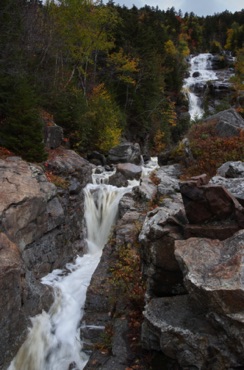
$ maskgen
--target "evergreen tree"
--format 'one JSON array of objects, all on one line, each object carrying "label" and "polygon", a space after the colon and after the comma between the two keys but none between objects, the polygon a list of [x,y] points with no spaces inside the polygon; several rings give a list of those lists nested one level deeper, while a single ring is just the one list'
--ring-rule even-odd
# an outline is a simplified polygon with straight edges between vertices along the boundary
[{"label": "evergreen tree", "polygon": [[22,77],[18,77],[14,79],[10,77],[1,77],[0,96],[0,107],[1,111],[0,130],[1,139],[0,140],[1,145],[12,151],[18,155],[22,156],[25,160],[35,162],[40,162],[46,159],[47,155],[44,148],[43,137],[43,127],[37,107],[37,99],[26,78]]}]

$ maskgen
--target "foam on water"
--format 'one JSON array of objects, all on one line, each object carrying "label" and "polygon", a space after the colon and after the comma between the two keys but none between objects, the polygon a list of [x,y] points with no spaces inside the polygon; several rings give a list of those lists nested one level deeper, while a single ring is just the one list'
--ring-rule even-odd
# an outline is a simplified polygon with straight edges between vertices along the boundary
[{"label": "foam on water", "polygon": [[[189,106],[189,113],[192,120],[199,119],[203,116],[204,112],[203,108],[201,107],[201,103],[200,99],[194,92],[194,87],[198,84],[203,86],[207,81],[213,80],[217,80],[218,78],[215,72],[211,68],[211,62],[212,54],[208,53],[203,53],[191,58],[190,62],[189,77],[184,80],[184,84],[183,88],[188,96]],[[193,76],[196,71],[199,75],[195,77]]]},{"label": "foam on water", "polygon": [[[72,369],[81,370],[84,368],[88,360],[87,356],[82,350],[83,343],[80,338],[80,330],[81,320],[83,316],[87,290],[92,276],[100,260],[103,248],[107,241],[113,225],[116,220],[119,202],[123,195],[131,190],[133,185],[131,185],[126,188],[118,188],[114,186],[104,184],[99,179],[99,184],[88,184],[84,190],[85,196],[85,217],[87,228],[87,253],[81,257],[77,256],[74,263],[67,264],[64,270],[56,269],[42,279],[42,283],[51,286],[54,292],[54,301],[48,313],[44,311],[40,314],[31,319],[32,327],[30,328],[26,339],[7,370],[68,370],[72,365]],[[156,157],[145,171],[150,171],[157,167]]]}]

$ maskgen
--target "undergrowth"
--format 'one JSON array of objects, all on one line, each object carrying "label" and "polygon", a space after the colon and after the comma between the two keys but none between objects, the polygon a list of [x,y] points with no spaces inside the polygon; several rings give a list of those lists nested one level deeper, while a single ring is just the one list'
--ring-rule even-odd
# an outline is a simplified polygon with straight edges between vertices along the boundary
[{"label": "undergrowth", "polygon": [[[138,242],[134,241],[133,243],[127,243],[123,245],[117,246],[117,257],[110,269],[111,274],[109,278],[109,282],[111,286],[111,300],[113,300],[112,305],[115,303],[117,307],[116,312],[117,317],[121,317],[126,316],[129,329],[127,335],[127,339],[131,354],[126,367],[125,370],[150,370],[151,354],[141,348],[141,326],[143,319],[142,313],[144,308],[145,303],[144,299],[145,293],[145,283],[142,276],[141,267],[140,251]],[[138,229],[138,235],[141,228],[136,223],[134,228]]]},{"label": "undergrowth", "polygon": [[188,139],[189,137],[191,151],[194,159],[187,168],[183,171],[183,178],[185,178],[205,173],[211,177],[215,175],[218,167],[219,167],[224,163],[228,161],[244,161],[244,131],[240,129],[240,135],[231,137],[219,137],[215,132],[216,121],[213,120],[206,123],[197,124],[192,127],[188,134]]}]

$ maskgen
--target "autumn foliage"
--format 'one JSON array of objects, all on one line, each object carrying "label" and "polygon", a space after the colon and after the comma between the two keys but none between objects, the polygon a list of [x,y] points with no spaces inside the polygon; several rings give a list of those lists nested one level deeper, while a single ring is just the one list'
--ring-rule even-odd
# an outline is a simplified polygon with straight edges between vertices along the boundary
[{"label": "autumn foliage", "polygon": [[189,133],[190,146],[194,159],[190,166],[184,171],[184,176],[190,176],[205,173],[211,176],[215,175],[217,168],[227,161],[244,161],[244,133],[240,129],[240,135],[231,137],[218,137],[215,130],[216,123],[214,120],[206,123],[200,123],[192,127]]}]

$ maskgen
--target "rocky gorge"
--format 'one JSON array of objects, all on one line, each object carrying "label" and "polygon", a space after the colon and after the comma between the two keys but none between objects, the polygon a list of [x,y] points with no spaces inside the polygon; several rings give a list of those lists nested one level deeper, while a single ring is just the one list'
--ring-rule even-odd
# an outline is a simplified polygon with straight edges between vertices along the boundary
[{"label": "rocky gorge", "polygon": [[83,189],[86,184],[91,181],[91,167],[88,162],[72,151],[66,150],[61,151],[54,159],[47,161],[45,165],[59,183],[55,186],[52,182],[48,181],[47,175],[41,166],[28,163],[17,157],[10,157],[0,161],[1,175],[1,261],[1,338],[0,367],[5,369],[6,361],[10,360],[25,335],[30,316],[34,315],[50,305],[52,299],[52,295],[48,287],[40,283],[40,278],[55,268],[63,268],[66,262],[70,261],[78,253],[82,253],[85,245],[83,236],[84,226],[84,198]]},{"label": "rocky gorge", "polygon": [[[107,179],[117,186],[123,186],[129,180],[140,177],[140,183],[120,200],[118,220],[104,249],[101,260],[94,274],[88,291],[84,317],[81,326],[81,333],[86,351],[92,353],[85,369],[123,370],[134,366],[136,355],[130,337],[131,328],[128,316],[128,304],[123,295],[111,282],[111,272],[121,248],[131,251],[132,260],[137,258],[133,251],[135,247],[140,251],[140,272],[137,277],[145,282],[145,293],[142,326],[140,332],[142,349],[156,357],[163,353],[165,363],[160,362],[160,369],[240,369],[244,366],[243,349],[244,344],[243,243],[244,208],[243,201],[244,162],[229,162],[220,167],[217,174],[209,180],[205,175],[194,177],[186,181],[180,181],[181,168],[179,164],[164,165],[155,170],[152,175],[144,174],[138,161],[141,155],[139,145],[125,143],[112,150],[109,166],[114,162],[118,172]],[[0,368],[6,369],[19,346],[24,340],[30,317],[49,307],[53,299],[51,289],[40,283],[40,278],[55,268],[62,268],[77,254],[84,254],[86,246],[86,229],[84,221],[84,188],[91,180],[93,165],[74,152],[58,146],[48,160],[42,166],[25,162],[20,157],[10,157],[1,160],[1,250],[0,282],[1,286],[1,339]],[[109,327],[109,352],[100,348]],[[244,121],[238,116],[238,129],[234,134],[240,134]],[[227,112],[221,114],[220,122],[230,122]],[[156,369],[158,365],[149,365]]]}]

